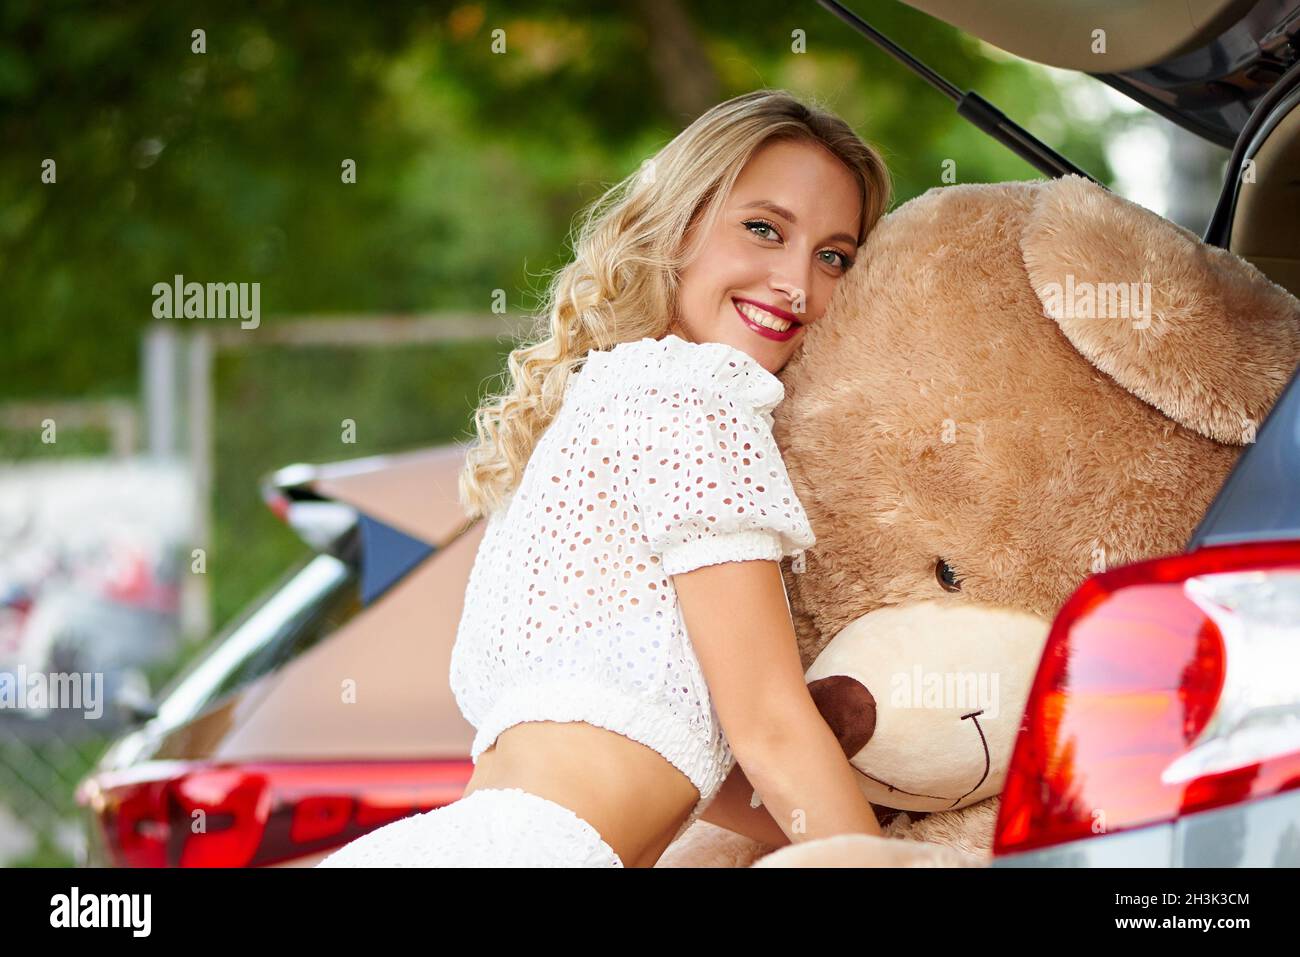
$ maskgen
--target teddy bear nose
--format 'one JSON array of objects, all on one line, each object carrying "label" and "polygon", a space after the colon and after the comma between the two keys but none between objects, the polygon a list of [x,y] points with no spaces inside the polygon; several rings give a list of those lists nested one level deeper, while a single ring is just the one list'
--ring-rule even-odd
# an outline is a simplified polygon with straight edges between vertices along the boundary
[{"label": "teddy bear nose", "polygon": [[872,737],[876,723],[876,702],[868,688],[855,678],[845,675],[833,675],[812,681],[807,685],[819,711],[836,736],[847,757],[851,758],[859,752]]}]

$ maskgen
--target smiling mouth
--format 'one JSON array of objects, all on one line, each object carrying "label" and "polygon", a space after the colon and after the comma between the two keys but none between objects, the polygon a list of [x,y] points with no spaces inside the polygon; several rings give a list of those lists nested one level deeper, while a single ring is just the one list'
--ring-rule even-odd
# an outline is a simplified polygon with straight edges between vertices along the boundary
[{"label": "smiling mouth", "polygon": [[745,319],[754,324],[779,335],[791,334],[801,328],[802,324],[796,321],[781,318],[766,310],[752,304],[733,299],[733,304],[736,309]]}]

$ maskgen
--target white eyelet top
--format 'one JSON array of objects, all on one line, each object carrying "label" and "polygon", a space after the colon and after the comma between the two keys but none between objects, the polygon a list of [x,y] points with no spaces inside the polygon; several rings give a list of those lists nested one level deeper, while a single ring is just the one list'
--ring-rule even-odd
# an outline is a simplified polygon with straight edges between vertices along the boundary
[{"label": "white eyelet top", "polygon": [[470,756],[475,762],[506,728],[527,720],[580,721],[614,730],[657,751],[688,776],[702,797],[678,836],[696,820],[735,764],[691,645],[670,576],[711,564],[796,555],[816,542],[771,433],[771,411],[784,397],[783,383],[745,352],[725,343],[694,343],[669,335],[618,344],[609,351],[592,351],[569,382],[560,411],[539,438],[516,489],[502,509],[490,515],[470,574],[450,668],[451,689],[465,718],[476,730]]}]

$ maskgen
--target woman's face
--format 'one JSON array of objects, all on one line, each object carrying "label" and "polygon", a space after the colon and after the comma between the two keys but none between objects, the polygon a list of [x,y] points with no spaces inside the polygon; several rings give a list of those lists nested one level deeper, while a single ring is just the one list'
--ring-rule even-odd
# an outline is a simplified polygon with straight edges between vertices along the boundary
[{"label": "woman's face", "polygon": [[696,259],[679,276],[680,312],[668,332],[693,342],[725,342],[750,355],[770,372],[778,372],[801,346],[806,327],[817,322],[855,254],[862,208],[856,179],[840,161],[820,145],[797,141],[772,141],[759,148],[744,167],[724,205],[723,212]]}]

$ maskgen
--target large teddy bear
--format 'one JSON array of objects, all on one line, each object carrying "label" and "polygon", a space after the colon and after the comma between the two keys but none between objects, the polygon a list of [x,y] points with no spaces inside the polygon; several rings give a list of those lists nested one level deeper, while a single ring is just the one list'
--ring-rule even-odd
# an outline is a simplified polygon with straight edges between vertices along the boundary
[{"label": "large teddy bear", "polygon": [[937,187],[897,208],[872,231],[823,318],[809,329],[803,348],[781,373],[788,394],[775,413],[775,435],[818,540],[800,561],[782,566],[810,691],[877,809],[885,836],[843,835],[770,848],[701,820],[667,850],[656,866],[942,866],[987,864],[1004,780],[1030,685],[1053,617],[1066,598],[1094,571],[1180,551],[1300,360],[1300,302],[1244,260],[1082,178],[1057,180]]}]

